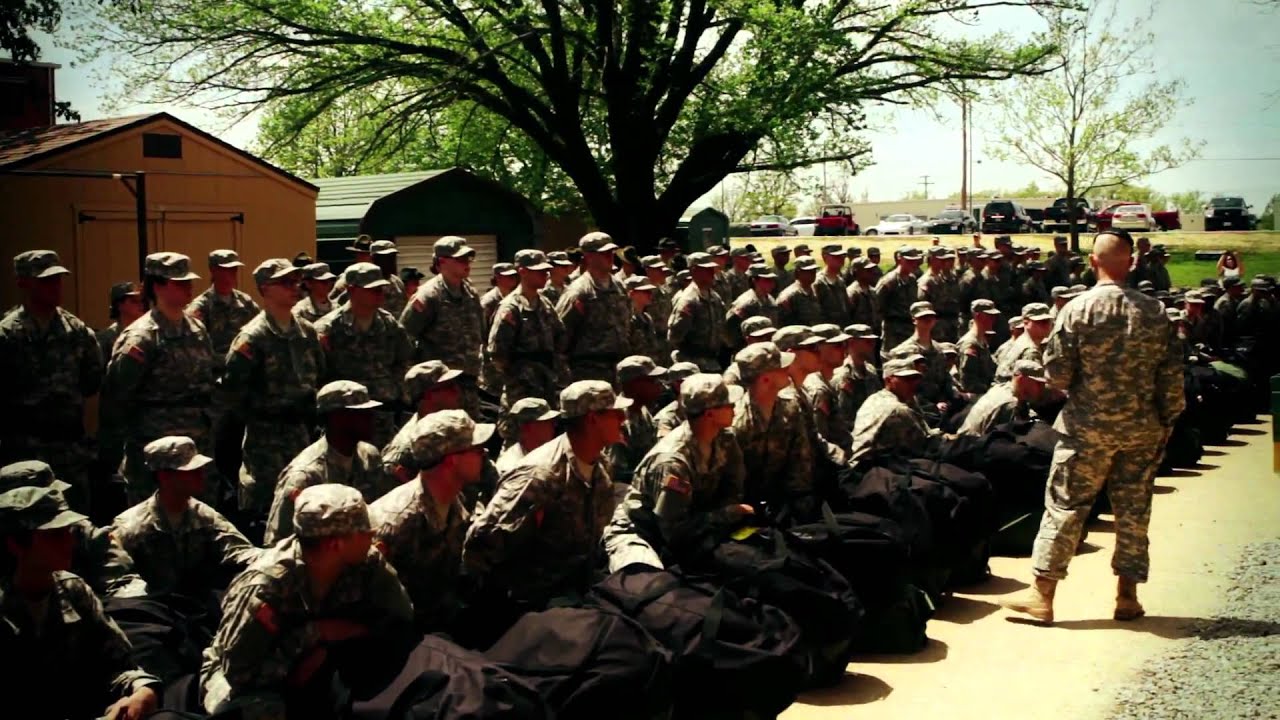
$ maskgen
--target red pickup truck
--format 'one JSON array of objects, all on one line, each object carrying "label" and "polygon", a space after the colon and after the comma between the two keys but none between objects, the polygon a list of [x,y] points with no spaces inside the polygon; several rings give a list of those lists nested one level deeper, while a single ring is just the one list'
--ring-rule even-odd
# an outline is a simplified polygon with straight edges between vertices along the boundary
[{"label": "red pickup truck", "polygon": [[846,205],[833,205],[823,205],[817,219],[814,231],[814,236],[830,236],[859,235],[860,227],[856,221],[852,208]]},{"label": "red pickup truck", "polygon": [[[1165,231],[1179,230],[1182,228],[1180,220],[1180,211],[1175,209],[1164,211],[1152,211],[1152,218],[1160,230]],[[1121,206],[1135,204],[1130,202],[1111,203],[1093,217],[1097,232],[1109,229],[1116,209]]]}]

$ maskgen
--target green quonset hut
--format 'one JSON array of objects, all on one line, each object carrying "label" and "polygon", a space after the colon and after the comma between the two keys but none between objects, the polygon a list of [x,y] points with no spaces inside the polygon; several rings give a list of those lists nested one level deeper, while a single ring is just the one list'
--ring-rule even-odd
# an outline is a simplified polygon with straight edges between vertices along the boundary
[{"label": "green quonset hut", "polygon": [[705,207],[689,213],[678,221],[675,238],[686,252],[703,251],[710,245],[719,244],[727,246],[730,233],[730,220],[728,216],[714,207]]},{"label": "green quonset hut", "polygon": [[540,227],[536,220],[536,211],[526,199],[493,182],[458,168],[441,170],[311,180],[320,189],[316,204],[317,260],[329,263],[336,273],[349,265],[353,257],[346,249],[359,234],[367,234],[376,239],[391,239],[399,245],[399,267],[415,266],[429,277],[433,244],[442,235],[458,235],[466,238],[477,252],[472,271],[472,281],[479,290],[487,289],[492,263],[511,259],[517,250],[538,246]]}]

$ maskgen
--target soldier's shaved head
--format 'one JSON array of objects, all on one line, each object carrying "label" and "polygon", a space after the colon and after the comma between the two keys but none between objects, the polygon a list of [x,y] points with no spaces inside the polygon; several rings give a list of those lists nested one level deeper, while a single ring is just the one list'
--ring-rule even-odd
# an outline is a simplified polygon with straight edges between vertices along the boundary
[{"label": "soldier's shaved head", "polygon": [[1124,234],[1108,232],[1097,235],[1094,240],[1090,261],[1100,281],[1104,279],[1123,285],[1130,269],[1133,249],[1132,241]]}]

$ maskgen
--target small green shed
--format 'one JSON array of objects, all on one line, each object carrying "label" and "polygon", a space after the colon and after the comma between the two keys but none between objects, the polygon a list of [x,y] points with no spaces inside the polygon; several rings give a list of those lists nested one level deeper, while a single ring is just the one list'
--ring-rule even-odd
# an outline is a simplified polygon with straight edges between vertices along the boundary
[{"label": "small green shed", "polygon": [[429,275],[433,241],[446,234],[465,237],[477,252],[472,271],[472,280],[484,288],[493,263],[509,259],[520,249],[538,246],[540,227],[535,209],[525,198],[495,183],[459,168],[454,169],[311,180],[320,189],[316,204],[317,260],[329,263],[336,273],[351,263],[351,254],[345,248],[361,233],[377,239],[391,239],[399,245],[399,266],[414,266]]},{"label": "small green shed", "polygon": [[730,234],[730,219],[726,214],[713,207],[709,206],[693,211],[678,221],[675,238],[686,252],[705,250],[707,246],[717,244],[727,246]]}]

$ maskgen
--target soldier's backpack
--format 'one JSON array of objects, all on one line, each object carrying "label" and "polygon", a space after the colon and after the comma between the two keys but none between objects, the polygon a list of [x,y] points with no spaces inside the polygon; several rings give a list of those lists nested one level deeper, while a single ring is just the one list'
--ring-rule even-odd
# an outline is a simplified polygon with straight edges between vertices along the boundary
[{"label": "soldier's backpack", "polygon": [[735,718],[749,712],[762,717],[775,716],[792,703],[806,683],[808,656],[801,639],[801,631],[792,618],[780,610],[707,583],[689,580],[669,572],[632,564],[592,587],[589,600],[603,609],[614,610],[634,619],[673,653],[673,705],[676,718]]},{"label": "soldier's backpack", "polygon": [[633,620],[619,613],[592,608],[554,608],[545,611],[526,614],[484,654],[487,658],[534,688],[560,720],[597,720],[606,707],[610,718],[642,720],[663,716],[669,711],[672,700],[671,653]]}]

